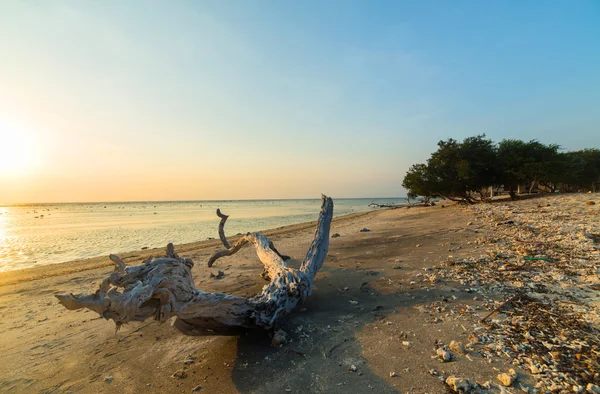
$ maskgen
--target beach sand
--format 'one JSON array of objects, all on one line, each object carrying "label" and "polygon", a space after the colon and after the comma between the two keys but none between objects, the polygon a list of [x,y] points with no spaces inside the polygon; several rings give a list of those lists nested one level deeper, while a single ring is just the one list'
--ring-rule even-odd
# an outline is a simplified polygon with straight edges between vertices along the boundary
[{"label": "beach sand", "polygon": [[[452,339],[468,343],[468,336],[503,296],[490,291],[478,299],[449,273],[439,272],[438,278],[431,278],[431,267],[442,267],[450,254],[454,260],[481,255],[488,246],[477,241],[496,232],[495,226],[470,207],[434,207],[374,211],[337,218],[332,222],[332,232],[342,235],[331,240],[329,255],[317,276],[312,296],[287,320],[284,329],[292,340],[280,347],[272,347],[267,332],[250,332],[241,336],[188,337],[180,334],[167,323],[161,325],[153,321],[126,325],[116,334],[114,324],[87,310],[69,311],[59,305],[53,294],[94,292],[102,279],[112,273],[112,263],[105,257],[0,274],[0,392],[85,393],[189,393],[194,391],[206,393],[357,393],[374,392],[444,393],[446,389],[438,377],[429,372],[434,369],[480,382],[495,380],[498,373],[515,367],[509,358],[486,358],[474,351],[468,357],[460,355],[452,362],[442,364],[436,354],[436,343],[449,344]],[[209,256],[222,247],[216,240],[175,247],[179,255],[192,258],[195,264],[192,271],[198,288],[246,296],[257,294],[265,283],[259,276],[262,270],[253,248],[246,248],[234,256],[221,259],[210,270],[206,265]],[[309,223],[265,232],[273,241],[280,252],[292,256],[291,266],[302,260],[313,235],[314,227]],[[560,206],[557,195],[509,204],[527,208],[548,201],[558,209],[582,209],[585,218],[598,222],[600,205],[585,206],[589,196],[577,195]],[[127,264],[134,265],[151,255],[163,255],[163,250],[146,250],[122,255]],[[537,378],[519,369],[520,382],[533,388]],[[225,272],[223,279],[210,279],[209,274],[218,270]],[[178,371],[185,371],[183,379],[172,376]],[[358,232],[364,227],[371,232]]]}]

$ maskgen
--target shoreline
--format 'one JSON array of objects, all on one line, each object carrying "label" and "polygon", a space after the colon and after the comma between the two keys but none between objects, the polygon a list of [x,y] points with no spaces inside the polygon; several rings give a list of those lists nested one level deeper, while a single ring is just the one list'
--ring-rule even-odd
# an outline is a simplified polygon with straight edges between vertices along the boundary
[{"label": "shoreline", "polygon": [[[277,198],[255,199],[220,199],[198,200],[142,200],[120,201],[92,201],[50,202],[36,202],[14,203],[0,203],[0,208],[6,207],[46,206],[51,205],[89,205],[116,204],[133,204],[156,203],[192,203],[201,202],[205,203],[226,202],[248,202],[271,201],[319,201],[321,198]],[[406,199],[407,197],[398,197],[341,197],[335,199],[337,200],[385,200]]]},{"label": "shoreline", "polygon": [[[600,385],[600,367],[597,356],[600,343],[600,210],[597,195],[562,195],[495,204],[379,210],[342,216],[332,222],[331,232],[341,236],[331,239],[327,259],[316,276],[312,295],[286,319],[281,328],[288,334],[289,342],[274,348],[268,332],[246,332],[236,336],[184,336],[169,325],[150,320],[124,325],[115,333],[115,324],[90,310],[68,311],[56,301],[55,294],[76,293],[93,294],[113,269],[107,258],[99,257],[97,270],[87,260],[73,263],[69,274],[69,263],[46,267],[46,277],[27,281],[30,271],[17,282],[0,288],[0,392],[167,393],[191,392],[201,385],[201,392],[220,393],[332,393],[363,392],[442,393],[447,389],[443,382],[464,382],[485,392],[500,394],[499,373],[516,373],[512,389],[545,392],[571,391],[574,384],[579,392]],[[201,291],[249,297],[256,296],[266,284],[260,276],[263,270],[254,248],[245,248],[208,268],[204,262],[222,245],[216,240],[177,246],[176,252],[195,261],[192,271],[195,287]],[[291,256],[289,266],[300,264],[314,236],[314,227],[309,222],[265,231],[281,253]],[[163,255],[162,248],[140,252],[125,258],[129,265],[139,264],[146,255]],[[544,341],[561,347],[550,354]],[[560,370],[588,370],[585,376]],[[210,275],[222,270],[219,278]]]},{"label": "shoreline", "polygon": [[[102,268],[115,265],[106,255],[72,260],[58,263],[35,266],[0,272],[0,287],[19,283],[44,279],[56,276],[65,275]],[[152,248],[117,253],[128,264],[134,263],[138,264],[150,257],[162,256],[166,244],[162,247]],[[218,228],[215,224],[215,239],[205,240],[182,244],[174,244],[179,254],[194,250],[203,250],[213,247],[222,247],[222,243],[218,238]],[[283,235],[315,227],[316,221],[310,221],[258,231],[268,237]],[[384,208],[361,212],[351,213],[333,218],[332,223],[341,222],[374,214],[389,208]],[[240,237],[237,235],[227,237],[231,241],[235,241]],[[195,264],[200,263],[195,260]]]}]

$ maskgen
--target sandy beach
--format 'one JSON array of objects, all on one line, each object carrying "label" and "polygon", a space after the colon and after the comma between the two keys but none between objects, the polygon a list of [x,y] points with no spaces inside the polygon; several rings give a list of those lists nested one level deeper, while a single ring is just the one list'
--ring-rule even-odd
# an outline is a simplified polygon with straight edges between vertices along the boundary
[{"label": "sandy beach", "polygon": [[[598,358],[600,267],[600,201],[596,195],[550,195],[516,202],[504,201],[490,204],[383,210],[334,218],[331,231],[341,236],[332,239],[327,260],[317,276],[312,297],[287,319],[285,328],[291,341],[275,348],[266,332],[250,332],[241,336],[186,337],[166,324],[149,321],[124,326],[116,333],[114,324],[89,311],[68,311],[59,305],[54,294],[94,292],[102,279],[112,272],[112,261],[103,257],[0,274],[0,392],[17,393],[188,393],[193,392],[216,393],[365,393],[443,393],[462,384],[470,385],[472,392],[552,392],[593,390],[600,382]],[[211,254],[222,247],[217,240],[176,246],[178,254],[194,260],[193,274],[197,288],[246,296],[255,295],[265,283],[259,276],[262,268],[252,247],[219,261],[210,270],[205,264]],[[266,231],[279,251],[293,258],[291,266],[301,261],[314,233],[313,222]],[[547,355],[518,334],[519,324],[535,338],[535,321],[557,326],[546,333]],[[121,255],[132,266],[148,257],[162,255],[162,250],[142,250]],[[505,373],[512,376],[507,389],[497,375]],[[226,274],[220,279],[209,278],[218,269]],[[512,337],[521,342],[509,346]],[[480,320],[497,309],[486,321]]]}]

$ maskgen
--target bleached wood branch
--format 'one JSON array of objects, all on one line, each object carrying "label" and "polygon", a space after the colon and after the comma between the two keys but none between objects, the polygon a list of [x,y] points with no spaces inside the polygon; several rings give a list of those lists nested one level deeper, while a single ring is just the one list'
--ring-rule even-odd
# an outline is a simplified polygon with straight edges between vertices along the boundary
[{"label": "bleached wood branch", "polygon": [[224,226],[229,216],[230,215],[225,215],[221,213],[220,209],[217,209],[216,214],[217,212],[217,216],[221,218],[221,220],[218,229],[219,236],[225,248],[229,249],[232,247],[231,246],[226,237],[224,231]]},{"label": "bleached wood branch", "polygon": [[95,311],[105,318],[113,320],[118,327],[131,321],[142,321],[152,317],[162,322],[176,316],[174,327],[186,335],[200,335],[214,333],[228,333],[242,327],[271,329],[275,326],[302,301],[311,294],[314,278],[324,261],[328,252],[330,226],[333,214],[333,202],[331,198],[322,195],[322,205],[314,238],[299,270],[287,266],[284,259],[268,238],[259,233],[248,233],[231,246],[227,240],[224,231],[224,226],[228,216],[216,211],[220,218],[219,235],[226,249],[215,253],[208,261],[209,268],[220,258],[234,254],[246,245],[252,242],[265,271],[262,275],[270,281],[257,296],[250,298],[239,297],[222,293],[209,293],[195,288],[191,271],[194,263],[189,259],[178,257],[172,244],[168,244],[165,257],[149,260],[138,266],[127,266],[117,255],[110,256],[116,267],[114,272],[100,284],[95,294],[80,295],[66,294],[57,296],[59,302],[69,310],[85,308]]}]

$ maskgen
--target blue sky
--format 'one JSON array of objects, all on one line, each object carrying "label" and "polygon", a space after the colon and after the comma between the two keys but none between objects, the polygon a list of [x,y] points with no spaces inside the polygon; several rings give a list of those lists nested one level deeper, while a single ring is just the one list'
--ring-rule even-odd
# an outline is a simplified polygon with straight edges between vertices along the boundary
[{"label": "blue sky", "polygon": [[8,1],[0,4],[0,132],[4,141],[21,141],[22,156],[35,158],[0,174],[0,202],[178,199],[315,197],[322,191],[338,197],[399,196],[405,193],[400,184],[409,165],[425,161],[440,139],[465,137],[483,132],[496,141],[505,138],[537,139],[572,149],[600,146],[600,3],[593,1],[441,1],[419,2],[383,1],[200,1],[178,2],[118,1],[26,2]]}]

